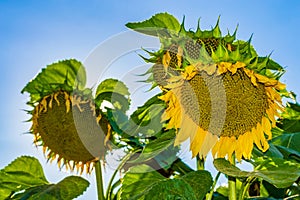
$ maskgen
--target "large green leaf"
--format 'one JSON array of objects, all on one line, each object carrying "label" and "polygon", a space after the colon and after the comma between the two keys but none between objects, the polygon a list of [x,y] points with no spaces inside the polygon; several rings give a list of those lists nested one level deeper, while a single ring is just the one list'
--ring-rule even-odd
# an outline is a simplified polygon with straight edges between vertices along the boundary
[{"label": "large green leaf", "polygon": [[45,177],[44,174],[42,167],[38,160],[35,158],[27,156],[23,156],[18,158],[12,162],[10,164],[0,171],[0,199],[4,199],[9,196],[12,192],[15,192],[23,190],[32,187],[41,185],[48,184],[48,182]]},{"label": "large green leaf", "polygon": [[55,199],[71,199],[75,198],[83,193],[89,185],[89,182],[84,179],[80,177],[73,176],[67,177],[58,183],[54,184],[49,183],[46,179],[41,165],[37,159],[33,157],[23,156],[18,158],[12,162],[10,164],[0,171],[0,199],[17,199],[24,200],[31,199],[29,200],[42,199],[48,200]]},{"label": "large green leaf", "polygon": [[287,132],[292,133],[296,132],[300,132],[300,121],[299,119],[293,120],[295,119],[282,119],[280,125],[278,125],[280,128]]},{"label": "large green leaf", "polygon": [[282,118],[278,124],[278,128],[279,127],[286,132],[292,133],[296,132],[300,132],[300,106],[298,103],[294,103],[288,102],[284,112],[281,117],[283,117]]},{"label": "large green leaf", "polygon": [[[137,163],[144,162],[149,160],[153,158],[158,155],[164,151],[166,151],[169,147],[174,145],[175,133],[175,132],[173,129],[162,134],[161,136],[156,139],[149,142],[144,148],[140,156],[135,160],[134,160],[130,162]],[[176,153],[172,153],[175,154],[176,157]]]},{"label": "large green leaf", "polygon": [[210,188],[212,184],[212,178],[209,172],[205,171],[197,171],[189,173],[184,176],[179,178],[169,179],[165,178],[153,169],[146,165],[140,165],[131,168],[126,174],[123,179],[121,190],[121,199],[141,200],[164,199],[178,199],[195,200],[202,199]]},{"label": "large green leaf", "polygon": [[30,93],[31,97],[31,102],[33,103],[40,100],[40,98],[53,92],[62,89],[72,92],[74,88],[75,89],[83,90],[85,86],[86,82],[86,74],[85,69],[80,62],[74,59],[60,61],[49,65],[45,68],[32,80],[23,88],[22,93],[26,92]]},{"label": "large green leaf", "polygon": [[11,199],[28,200],[33,200],[37,199],[42,200],[66,200],[73,199],[79,196],[86,190],[89,185],[88,181],[80,177],[76,176],[70,176],[63,179],[63,180],[56,184],[51,184],[38,186],[25,190],[25,192],[16,195]]},{"label": "large green leaf", "polygon": [[284,157],[280,150],[276,147],[277,146],[271,143],[269,145],[269,149],[265,152],[261,152],[263,151],[259,150],[255,145],[253,149],[252,154],[254,157],[255,158],[265,156],[278,158],[282,158]]},{"label": "large green leaf", "polygon": [[131,167],[127,173],[125,175],[122,182],[121,191],[121,199],[140,199],[138,198],[150,188],[148,187],[152,188],[150,187],[157,182],[164,180],[166,178],[147,165],[139,165],[137,166]]},{"label": "large green leaf", "polygon": [[300,160],[300,147],[299,143],[300,139],[300,132],[296,132],[298,133],[286,133],[276,137],[271,140],[272,144],[274,144],[281,152],[286,158],[290,157],[291,155],[298,156]]},{"label": "large green leaf", "polygon": [[183,176],[182,179],[183,180],[189,184],[193,190],[194,195],[195,193],[196,199],[203,199],[208,191],[209,191],[213,183],[213,181],[211,175],[208,171],[203,170],[201,171],[197,171],[191,172]]},{"label": "large green leaf", "polygon": [[98,85],[96,92],[96,98],[99,94],[100,95],[103,93],[108,93],[106,92],[112,93],[116,93],[120,94],[124,96],[129,96],[130,94],[126,85],[122,82],[115,79],[107,79],[103,81]]},{"label": "large green leaf", "polygon": [[111,103],[114,108],[117,109],[124,111],[124,112],[128,110],[130,105],[130,101],[129,96],[130,94],[128,89],[126,85],[122,82],[115,79],[106,79],[99,84],[96,91],[96,100],[95,100],[97,105],[100,106],[103,102],[105,100]]},{"label": "large green leaf", "polygon": [[154,136],[159,133],[162,129],[163,128],[163,124],[161,122],[161,116],[163,112],[165,109],[165,103],[157,97],[161,96],[158,94],[149,99],[143,106],[138,107],[136,111],[130,116],[130,123],[127,132],[131,132],[129,133],[136,135],[141,133],[143,138],[144,137]]},{"label": "large green leaf", "polygon": [[214,159],[214,165],[217,169],[219,171],[227,175],[243,179],[247,177],[253,177],[260,178],[274,185],[279,188],[287,187],[291,185],[299,178],[300,174],[300,165],[297,163],[279,158],[256,158],[255,166],[256,165],[260,167],[251,172],[243,171],[231,164],[225,159]]},{"label": "large green leaf", "polygon": [[167,13],[160,13],[153,16],[149,19],[142,22],[131,23],[127,23],[126,25],[127,27],[139,32],[150,35],[155,36],[168,36],[173,33],[174,34],[179,32],[180,28],[180,24],[177,19],[173,16]]},{"label": "large green leaf", "polygon": [[185,182],[184,180],[180,179],[167,179],[165,180],[160,182],[154,185],[153,186],[150,190],[147,190],[145,194],[142,194],[142,198],[138,198],[138,199],[151,200],[155,199],[172,200],[176,199],[185,200],[198,200],[198,199],[194,193],[194,192],[190,185]]}]

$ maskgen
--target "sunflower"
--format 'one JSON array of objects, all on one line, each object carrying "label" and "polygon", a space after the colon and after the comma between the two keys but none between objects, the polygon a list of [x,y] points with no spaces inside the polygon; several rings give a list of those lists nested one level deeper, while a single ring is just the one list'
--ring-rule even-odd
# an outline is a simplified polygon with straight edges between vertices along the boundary
[{"label": "sunflower", "polygon": [[33,110],[28,112],[32,115],[32,125],[30,131],[34,136],[34,143],[38,146],[42,146],[44,153],[50,162],[56,159],[59,167],[65,166],[67,170],[73,171],[75,168],[80,174],[84,171],[89,174],[93,168],[96,161],[104,158],[106,148],[105,144],[110,136],[111,128],[108,122],[101,113],[100,109],[96,107],[90,91],[87,89],[83,88],[84,83],[76,83],[76,79],[81,78],[85,75],[80,63],[74,60],[68,60],[50,65],[45,69],[22,90],[31,94],[31,98],[28,103],[33,106]]},{"label": "sunflower", "polygon": [[166,129],[177,129],[177,134],[174,145],[178,145],[189,138],[193,157],[198,156],[205,159],[210,149],[214,157],[230,157],[234,154],[239,161],[243,158],[250,159],[254,144],[264,153],[269,147],[268,141],[272,138],[271,129],[276,126],[276,119],[284,109],[282,104],[280,92],[285,90],[285,85],[278,81],[284,71],[282,67],[268,57],[259,57],[250,42],[252,40],[246,41],[236,40],[236,31],[231,35],[222,36],[218,24],[211,30],[202,31],[198,26],[197,32],[185,31],[182,24],[179,32],[171,34],[171,38],[161,38],[162,48],[156,53],[151,53],[152,57],[146,61],[156,61],[151,70],[152,74],[149,79],[153,82],[154,86],[158,85],[163,93],[160,98],[166,102],[167,107],[162,117],[162,121],[166,122]]}]

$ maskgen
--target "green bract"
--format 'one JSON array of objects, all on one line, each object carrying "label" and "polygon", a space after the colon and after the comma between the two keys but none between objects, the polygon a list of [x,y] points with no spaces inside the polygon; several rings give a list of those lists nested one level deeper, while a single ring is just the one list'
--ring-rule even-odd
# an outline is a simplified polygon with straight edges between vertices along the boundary
[{"label": "green bract", "polygon": [[[136,31],[159,37],[161,44],[161,48],[156,53],[148,52],[151,57],[149,58],[143,58],[148,62],[163,64],[163,57],[168,51],[171,55],[171,63],[175,62],[175,66],[169,65],[180,71],[180,69],[199,62],[205,64],[225,62],[237,62],[237,61],[245,63],[249,69],[253,70],[257,73],[264,75],[270,78],[277,79],[284,73],[284,69],[279,64],[275,62],[268,56],[262,57],[257,54],[251,43],[251,37],[248,41],[236,40],[237,28],[233,34],[227,33],[226,35],[222,35],[219,25],[219,19],[214,27],[210,30],[201,30],[199,22],[196,31],[186,30],[184,23],[184,19],[180,26],[179,22],[172,16],[166,13],[160,13],[143,22],[131,23],[126,24],[126,26]],[[174,57],[181,55],[182,59],[181,63],[176,63],[176,58]],[[161,21],[162,18],[166,20]]]}]

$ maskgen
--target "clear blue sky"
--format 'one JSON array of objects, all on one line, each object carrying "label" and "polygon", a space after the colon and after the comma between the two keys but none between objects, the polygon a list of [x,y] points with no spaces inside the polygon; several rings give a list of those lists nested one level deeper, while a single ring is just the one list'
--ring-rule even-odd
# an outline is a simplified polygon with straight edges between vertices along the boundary
[{"label": "clear blue sky", "polygon": [[[45,168],[46,175],[50,181],[56,182],[68,174],[59,171],[55,164],[46,164],[40,149],[36,149],[32,144],[32,135],[23,135],[29,128],[31,123],[22,123],[30,117],[21,109],[26,108],[27,95],[21,95],[20,91],[29,80],[34,77],[41,67],[61,59],[74,58],[83,61],[96,46],[110,37],[126,30],[124,25],[128,22],[145,20],[155,13],[162,12],[168,12],[180,19],[186,15],[186,28],[195,28],[199,17],[201,17],[202,28],[207,29],[214,25],[219,15],[221,15],[221,28],[224,34],[229,29],[232,33],[239,23],[238,39],[247,40],[253,32],[253,44],[260,55],[267,55],[273,51],[272,58],[286,68],[287,72],[283,78],[289,89],[300,95],[299,79],[300,75],[299,61],[300,57],[299,49],[300,45],[300,1],[270,0],[253,0],[249,1],[217,0],[208,1],[192,0],[165,1],[155,0],[148,1],[132,0],[125,1],[107,0],[46,0],[42,1],[34,0],[19,1],[15,0],[0,0],[0,61],[1,73],[0,86],[1,90],[0,117],[0,169],[6,165],[18,156],[25,155],[37,156]],[[95,199],[96,192],[92,185],[81,199]],[[94,184],[94,176],[89,176],[89,180]]]}]

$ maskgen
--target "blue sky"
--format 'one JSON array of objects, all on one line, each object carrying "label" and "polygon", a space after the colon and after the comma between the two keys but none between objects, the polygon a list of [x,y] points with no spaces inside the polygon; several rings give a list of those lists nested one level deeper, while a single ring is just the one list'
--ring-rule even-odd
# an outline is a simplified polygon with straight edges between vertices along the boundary
[{"label": "blue sky", "polygon": [[[252,1],[222,0],[203,1],[197,0],[161,1],[157,0],[145,1],[132,0],[127,1],[105,0],[47,0],[43,1],[33,0],[18,1],[14,0],[0,0],[0,61],[1,72],[0,86],[1,90],[0,135],[0,169],[6,165],[18,156],[23,155],[37,156],[45,168],[46,175],[50,181],[56,182],[68,174],[59,171],[55,164],[47,164],[40,149],[36,149],[32,144],[32,136],[24,134],[30,128],[30,123],[22,123],[30,117],[22,109],[26,108],[27,95],[21,95],[20,91],[29,80],[33,78],[42,67],[62,59],[73,58],[83,61],[95,47],[112,36],[128,30],[124,25],[128,22],[139,21],[147,19],[152,15],[159,12],[169,12],[180,20],[186,15],[186,28],[195,28],[199,17],[201,17],[201,26],[203,30],[214,26],[219,15],[221,15],[220,29],[226,34],[228,28],[232,34],[238,23],[239,27],[237,38],[247,40],[253,32],[252,43],[260,55],[267,55],[272,52],[272,58],[286,68],[287,72],[283,77],[282,81],[287,84],[288,89],[300,95],[299,79],[300,75],[299,62],[300,54],[298,49],[300,45],[298,37],[300,33],[300,2],[279,0]],[[91,185],[84,197],[88,199],[95,199],[96,192]],[[94,175],[87,178],[93,183]]]}]

